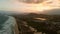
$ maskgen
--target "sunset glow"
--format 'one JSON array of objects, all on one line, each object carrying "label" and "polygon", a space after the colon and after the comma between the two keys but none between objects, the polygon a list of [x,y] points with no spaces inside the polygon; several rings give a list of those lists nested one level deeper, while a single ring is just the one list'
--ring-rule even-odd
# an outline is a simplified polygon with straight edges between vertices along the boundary
[{"label": "sunset glow", "polygon": [[[29,12],[36,12],[36,11],[39,11],[39,12],[44,12],[45,10],[57,9],[57,8],[60,8],[60,1],[59,0],[45,0],[44,2],[41,3],[35,4],[34,3],[28,4],[28,3],[23,3],[24,5],[27,5],[24,8],[22,8],[25,11],[25,10]],[[31,11],[28,11],[28,10],[31,10]],[[24,8],[26,8],[24,9]]]},{"label": "sunset glow", "polygon": [[[8,10],[8,11],[18,11],[18,12],[25,12],[25,13],[34,12],[36,13],[36,12],[41,12],[44,13],[45,10],[57,9],[57,8],[60,8],[60,1],[59,0],[44,0],[43,2],[40,3],[25,3],[25,2],[20,2],[19,0],[10,0],[10,1],[8,1],[7,0],[3,2],[2,0],[0,2],[0,10]],[[1,2],[2,1],[2,2]]]}]

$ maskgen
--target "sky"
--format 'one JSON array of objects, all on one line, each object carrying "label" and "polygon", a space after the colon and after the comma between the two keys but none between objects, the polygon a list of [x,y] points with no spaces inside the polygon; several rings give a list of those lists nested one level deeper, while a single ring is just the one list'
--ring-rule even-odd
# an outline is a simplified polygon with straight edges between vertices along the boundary
[{"label": "sky", "polygon": [[15,4],[16,3],[15,0],[0,0],[0,10],[14,10],[14,9],[19,7],[17,6],[19,5]]},{"label": "sky", "polygon": [[[39,12],[44,13],[44,9],[45,10],[58,9],[59,8],[60,10],[60,1],[54,0],[48,0],[44,2],[37,4],[35,4],[31,3],[33,4],[29,4],[27,3],[28,4],[18,1],[20,0],[0,0],[0,10],[3,10],[12,11],[25,12],[29,13],[30,12]],[[50,3],[49,4],[49,2],[50,2]]]}]

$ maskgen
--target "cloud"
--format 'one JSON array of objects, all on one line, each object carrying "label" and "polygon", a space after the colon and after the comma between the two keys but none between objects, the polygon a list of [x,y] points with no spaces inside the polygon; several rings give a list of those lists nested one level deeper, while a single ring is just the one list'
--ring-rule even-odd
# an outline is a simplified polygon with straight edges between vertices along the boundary
[{"label": "cloud", "polygon": [[19,0],[19,2],[28,3],[40,3],[44,1],[45,0]]},{"label": "cloud", "polygon": [[[18,1],[20,0],[0,0],[0,10],[5,10],[12,11],[25,12],[25,13],[29,12],[27,13],[32,12],[40,12],[38,11],[43,12],[41,11],[39,10],[44,10],[43,13],[44,13],[45,9],[47,10],[51,8],[51,7],[48,6],[52,6],[52,7],[54,10],[56,6],[56,10],[58,6],[60,6],[60,4],[58,4],[58,1],[55,5],[55,1],[53,4],[50,4],[46,3],[48,4],[43,3],[39,4],[29,4],[21,2]],[[46,11],[46,13],[50,13],[48,14],[54,13],[51,11]],[[59,10],[58,12],[60,13]],[[55,12],[56,13],[58,11]]]}]

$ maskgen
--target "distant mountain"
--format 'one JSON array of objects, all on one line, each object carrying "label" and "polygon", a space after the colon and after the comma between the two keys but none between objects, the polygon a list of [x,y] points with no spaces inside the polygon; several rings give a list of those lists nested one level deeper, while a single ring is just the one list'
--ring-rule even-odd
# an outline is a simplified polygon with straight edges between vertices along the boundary
[{"label": "distant mountain", "polygon": [[12,15],[16,15],[21,13],[17,13],[17,11],[8,11],[0,10],[0,14]]},{"label": "distant mountain", "polygon": [[[39,11],[35,11],[39,13],[36,14],[41,14],[52,15],[60,15],[60,9],[54,9],[50,10],[46,10],[42,13],[38,12]],[[13,15],[19,15],[17,14],[21,15],[19,14],[30,14],[28,13],[27,12],[26,10],[26,12],[22,11],[17,12],[19,11],[8,11],[0,10],[1,15],[2,14]],[[31,11],[31,13],[32,13],[32,12]]]},{"label": "distant mountain", "polygon": [[45,14],[50,15],[60,15],[60,9],[52,9],[54,10],[49,10],[45,11]]}]

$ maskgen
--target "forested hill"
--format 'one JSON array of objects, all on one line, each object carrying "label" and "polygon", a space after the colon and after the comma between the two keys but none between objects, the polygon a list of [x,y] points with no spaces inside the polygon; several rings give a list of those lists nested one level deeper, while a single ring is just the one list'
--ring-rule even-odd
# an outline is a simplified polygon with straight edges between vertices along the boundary
[{"label": "forested hill", "polygon": [[36,18],[44,18],[48,20],[55,21],[60,21],[60,15],[51,15],[39,14],[34,13],[31,13],[27,14],[23,15],[25,14],[15,15],[13,15],[14,17],[24,20]]},{"label": "forested hill", "polygon": [[[22,26],[23,28],[22,29],[24,29],[23,31],[25,31],[26,30],[28,32],[26,29],[28,28],[28,30],[30,30],[29,27],[30,26],[38,31],[37,32],[44,32],[48,34],[56,34],[57,32],[60,32],[60,15],[44,15],[44,14],[35,14],[35,13],[30,13],[30,14],[20,14],[20,15],[13,15],[16,18],[19,27],[19,30],[21,30],[21,28],[20,27]],[[28,25],[28,27],[26,26],[25,25]],[[32,31],[29,31],[32,32]],[[24,24],[26,24],[24,25]]]}]

